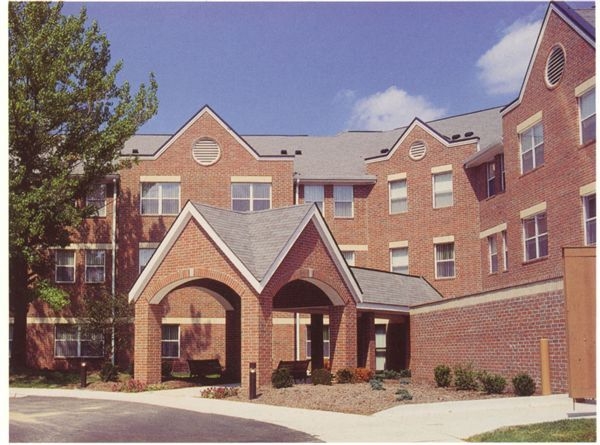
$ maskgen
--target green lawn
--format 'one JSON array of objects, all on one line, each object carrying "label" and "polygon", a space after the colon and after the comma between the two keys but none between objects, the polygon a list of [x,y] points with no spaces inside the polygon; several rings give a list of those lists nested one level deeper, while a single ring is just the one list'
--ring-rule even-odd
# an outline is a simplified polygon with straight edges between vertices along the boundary
[{"label": "green lawn", "polygon": [[497,430],[473,436],[467,439],[468,442],[596,442],[596,419],[567,419],[558,421],[534,424],[530,425],[501,428]]}]

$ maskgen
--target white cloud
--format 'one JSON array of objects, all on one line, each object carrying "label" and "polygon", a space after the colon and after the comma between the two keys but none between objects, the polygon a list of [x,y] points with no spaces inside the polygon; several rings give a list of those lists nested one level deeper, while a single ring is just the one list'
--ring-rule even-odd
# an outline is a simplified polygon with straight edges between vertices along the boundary
[{"label": "white cloud", "polygon": [[394,85],[386,90],[358,100],[354,104],[349,124],[350,128],[365,130],[387,130],[407,125],[416,117],[424,121],[438,119],[446,113],[445,109],[439,108],[430,103],[422,96],[411,96],[406,91],[399,89]]},{"label": "white cloud", "polygon": [[518,20],[504,30],[502,39],[480,57],[476,64],[480,70],[479,74],[488,94],[496,95],[505,94],[515,94],[519,92],[526,72],[541,25],[541,21],[528,21]]}]

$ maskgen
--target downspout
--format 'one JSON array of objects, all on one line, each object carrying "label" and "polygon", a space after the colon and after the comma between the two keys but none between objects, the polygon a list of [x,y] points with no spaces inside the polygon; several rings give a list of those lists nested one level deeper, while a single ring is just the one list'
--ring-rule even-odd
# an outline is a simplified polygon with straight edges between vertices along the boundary
[{"label": "downspout", "polygon": [[[295,339],[295,360],[300,360],[300,315],[297,311],[294,314]],[[298,205],[299,201],[299,178],[297,173],[294,174],[295,181],[294,205]]]},{"label": "downspout", "polygon": [[113,178],[113,207],[112,230],[112,271],[111,284],[112,306],[112,321],[111,344],[111,363],[115,365],[115,314],[116,292],[116,285],[115,281],[116,277],[116,225],[117,221],[116,212],[117,182],[116,178]]}]

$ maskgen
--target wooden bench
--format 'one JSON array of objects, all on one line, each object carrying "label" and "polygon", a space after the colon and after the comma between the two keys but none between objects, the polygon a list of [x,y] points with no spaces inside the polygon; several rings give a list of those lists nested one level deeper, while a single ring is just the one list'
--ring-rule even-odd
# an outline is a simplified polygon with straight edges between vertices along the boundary
[{"label": "wooden bench", "polygon": [[222,377],[224,370],[220,363],[218,359],[205,359],[201,360],[191,359],[187,359],[190,375],[190,377],[194,377],[205,378],[217,374]]},{"label": "wooden bench", "polygon": [[283,361],[283,360],[279,362],[277,369],[287,369],[292,377],[296,380],[302,380],[306,383],[308,367],[310,360],[288,361]]}]

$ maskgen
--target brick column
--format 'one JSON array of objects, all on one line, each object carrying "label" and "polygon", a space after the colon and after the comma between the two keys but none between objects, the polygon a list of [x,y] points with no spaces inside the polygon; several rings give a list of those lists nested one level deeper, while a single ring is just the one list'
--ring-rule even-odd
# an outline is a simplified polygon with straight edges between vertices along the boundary
[{"label": "brick column", "polygon": [[257,382],[258,386],[270,385],[272,370],[272,309],[271,298],[248,292],[247,294],[242,297],[241,306],[242,334],[241,332],[241,386],[247,389],[249,386],[249,364],[253,362],[257,363]]},{"label": "brick column", "polygon": [[311,339],[311,370],[320,369],[324,367],[323,333],[323,314],[311,314],[311,323],[310,327]]},{"label": "brick column", "polygon": [[161,383],[161,329],[162,307],[159,305],[151,305],[141,297],[135,305],[135,336],[134,359],[134,378],[148,384]]},{"label": "brick column", "polygon": [[360,313],[358,328],[358,343],[359,347],[358,360],[358,366],[374,370],[376,366],[375,355],[375,315],[371,312]]},{"label": "brick column", "polygon": [[345,306],[331,306],[329,311],[330,333],[330,352],[331,369],[334,374],[339,369],[347,367],[356,367],[357,363],[357,314],[355,305],[352,302]]}]

